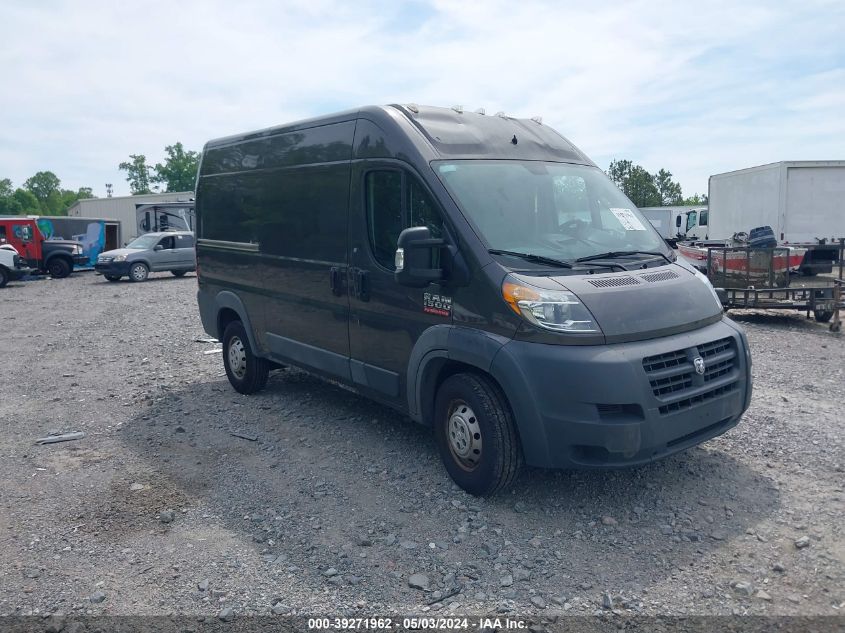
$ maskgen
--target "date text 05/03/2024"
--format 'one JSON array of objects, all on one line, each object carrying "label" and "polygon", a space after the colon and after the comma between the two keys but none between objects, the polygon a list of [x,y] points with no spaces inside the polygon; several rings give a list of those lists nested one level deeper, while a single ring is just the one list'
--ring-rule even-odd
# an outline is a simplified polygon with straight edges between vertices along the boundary
[{"label": "date text 05/03/2024", "polygon": [[396,618],[384,617],[330,618],[308,618],[308,629],[313,630],[393,630],[397,629],[414,630],[522,630],[527,628],[527,622],[523,620],[514,618],[488,617],[475,618],[459,617],[414,617]]}]

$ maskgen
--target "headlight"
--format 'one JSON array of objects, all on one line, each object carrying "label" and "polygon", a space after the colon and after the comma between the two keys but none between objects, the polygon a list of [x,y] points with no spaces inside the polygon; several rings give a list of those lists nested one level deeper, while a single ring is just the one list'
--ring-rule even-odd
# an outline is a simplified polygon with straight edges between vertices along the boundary
[{"label": "headlight", "polygon": [[597,333],[601,331],[590,312],[571,291],[563,290],[547,290],[515,282],[507,277],[502,286],[503,297],[513,311],[533,324],[544,329],[566,333]]},{"label": "headlight", "polygon": [[74,254],[78,255],[82,255],[83,253],[83,248],[84,247],[78,245],[74,246]]},{"label": "headlight", "polygon": [[125,255],[118,255],[114,257],[112,261],[116,262],[120,262],[125,261],[127,256]]}]

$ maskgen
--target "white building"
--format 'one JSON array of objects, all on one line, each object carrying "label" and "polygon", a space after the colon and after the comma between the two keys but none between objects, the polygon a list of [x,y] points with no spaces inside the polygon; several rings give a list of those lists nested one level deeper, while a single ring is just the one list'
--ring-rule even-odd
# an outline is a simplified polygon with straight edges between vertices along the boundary
[{"label": "white building", "polygon": [[67,212],[68,216],[104,219],[115,219],[120,221],[122,241],[125,243],[135,238],[139,233],[136,220],[136,209],[138,205],[165,202],[186,202],[193,199],[195,193],[188,191],[186,192],[176,192],[101,198],[82,199],[70,206]]}]

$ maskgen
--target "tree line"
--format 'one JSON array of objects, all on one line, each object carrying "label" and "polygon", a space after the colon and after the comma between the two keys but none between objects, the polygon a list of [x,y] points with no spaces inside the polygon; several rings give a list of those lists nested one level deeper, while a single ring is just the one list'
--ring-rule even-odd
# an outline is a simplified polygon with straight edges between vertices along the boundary
[{"label": "tree line", "polygon": [[619,189],[625,193],[638,208],[662,206],[691,205],[702,205],[708,203],[708,196],[697,194],[684,198],[680,184],[672,180],[672,173],[661,168],[656,174],[652,174],[642,167],[629,160],[612,160],[606,173]]},{"label": "tree line", "polygon": [[[91,187],[81,187],[76,191],[62,188],[60,178],[51,171],[39,171],[17,188],[9,178],[0,178],[0,215],[33,215],[56,216],[67,215],[67,209],[80,199],[96,198]],[[131,194],[136,195],[162,192],[193,191],[200,156],[198,152],[186,151],[180,141],[165,148],[165,160],[152,166],[147,165],[145,156],[141,154],[131,154],[128,161],[120,162],[119,169],[126,172]]]},{"label": "tree line", "polygon": [[9,178],[0,179],[0,215],[66,215],[67,210],[76,200],[95,197],[90,187],[82,187],[75,191],[62,188],[60,179],[52,171],[39,171],[25,181],[21,187],[15,187]]}]

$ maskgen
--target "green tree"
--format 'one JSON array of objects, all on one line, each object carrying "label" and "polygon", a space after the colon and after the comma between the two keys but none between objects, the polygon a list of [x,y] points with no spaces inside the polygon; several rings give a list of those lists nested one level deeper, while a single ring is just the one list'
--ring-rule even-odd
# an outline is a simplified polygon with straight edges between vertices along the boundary
[{"label": "green tree", "polygon": [[707,194],[701,195],[697,193],[692,196],[684,199],[682,203],[687,206],[691,206],[706,205],[709,203]]},{"label": "green tree", "polygon": [[126,180],[129,182],[132,195],[139,195],[152,193],[151,186],[151,169],[146,163],[146,156],[133,154],[129,156],[131,160],[119,163],[119,169],[127,172]]},{"label": "green tree", "polygon": [[14,190],[11,179],[5,178],[0,180],[0,215],[16,215],[20,213],[21,209],[20,203],[13,197],[14,193]]},{"label": "green tree", "polygon": [[61,181],[53,172],[47,171],[39,171],[24,182],[24,188],[33,194],[40,203],[45,203],[52,193],[58,193],[60,188]]},{"label": "green tree", "polygon": [[174,145],[166,146],[165,150],[167,155],[164,163],[156,163],[155,168],[155,174],[152,178],[153,182],[164,184],[166,192],[193,191],[195,184],[200,154],[194,151],[186,151],[180,141]]},{"label": "green tree", "polygon": [[633,164],[631,160],[613,160],[606,173],[622,192],[626,194],[637,207],[660,206],[661,198],[653,176],[641,166]]},{"label": "green tree", "polygon": [[32,192],[22,188],[17,188],[12,197],[18,204],[20,209],[19,214],[39,214],[41,210],[39,205],[39,201]]},{"label": "green tree", "polygon": [[683,198],[681,186],[672,180],[672,173],[664,169],[660,169],[654,178],[655,185],[658,191],[661,201],[662,206],[678,205],[682,202]]}]

